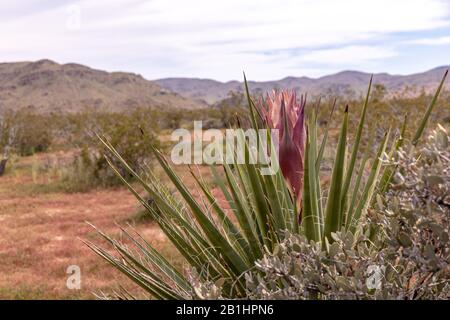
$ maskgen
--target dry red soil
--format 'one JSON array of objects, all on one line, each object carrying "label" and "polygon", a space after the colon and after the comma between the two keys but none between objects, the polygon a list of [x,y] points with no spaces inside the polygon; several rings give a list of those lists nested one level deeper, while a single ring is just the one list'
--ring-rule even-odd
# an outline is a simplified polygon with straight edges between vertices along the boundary
[{"label": "dry red soil", "polygon": [[[95,298],[93,292],[117,290],[118,284],[132,287],[128,280],[91,251],[80,239],[84,239],[101,243],[97,233],[86,222],[87,220],[107,233],[117,235],[118,229],[116,223],[123,224],[140,208],[133,195],[124,189],[94,191],[86,193],[67,194],[63,193],[43,193],[29,194],[20,191],[22,187],[33,183],[31,178],[24,175],[7,175],[0,178],[0,299],[53,299]],[[170,252],[170,247],[161,231],[153,223],[137,224],[136,229],[157,247]],[[81,290],[69,290],[66,285],[68,275],[66,271],[69,265],[78,265],[81,270]]]}]

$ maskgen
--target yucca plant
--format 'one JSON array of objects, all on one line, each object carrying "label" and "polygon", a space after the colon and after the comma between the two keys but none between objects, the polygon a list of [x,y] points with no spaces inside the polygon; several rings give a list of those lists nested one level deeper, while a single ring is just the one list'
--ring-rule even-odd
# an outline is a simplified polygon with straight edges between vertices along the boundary
[{"label": "yucca plant", "polygon": [[[118,257],[92,242],[85,241],[89,247],[140,286],[154,298],[163,299],[179,299],[206,298],[197,283],[208,283],[219,290],[221,296],[228,298],[242,298],[246,296],[246,284],[244,274],[254,268],[255,262],[281,242],[286,231],[291,234],[303,234],[310,240],[320,243],[327,249],[331,234],[342,229],[354,232],[359,232],[376,193],[386,191],[395,168],[382,166],[382,158],[385,154],[390,155],[400,146],[404,138],[402,133],[393,139],[389,130],[379,144],[375,156],[371,158],[368,151],[362,155],[359,147],[364,128],[370,95],[371,79],[362,110],[357,131],[349,152],[347,133],[349,110],[346,106],[340,131],[328,190],[324,192],[320,177],[320,169],[328,137],[328,126],[323,131],[322,138],[319,142],[316,110],[312,107],[305,120],[305,101],[298,103],[291,92],[279,92],[258,106],[251,99],[246,80],[245,87],[248,101],[250,121],[254,129],[265,129],[265,136],[256,137],[270,141],[266,156],[272,156],[277,151],[269,129],[276,128],[281,130],[279,152],[280,159],[271,157],[272,161],[279,161],[281,169],[270,175],[261,175],[261,166],[251,161],[230,165],[225,162],[221,167],[211,166],[212,175],[228,206],[220,206],[209,187],[202,177],[190,170],[202,193],[200,198],[195,196],[173,169],[166,159],[156,148],[152,148],[153,153],[167,176],[179,192],[175,195],[150,172],[148,177],[141,176],[130,166],[104,137],[99,137],[107,149],[136,180],[151,198],[151,203],[142,196],[122,177],[112,161],[107,159],[110,165],[185,259],[190,271],[186,273],[177,269],[142,237],[131,235],[126,229],[122,229],[125,236],[134,245],[134,249],[99,231],[102,236],[117,250]],[[413,139],[414,144],[419,140],[445,80],[446,72]],[[256,157],[242,131],[238,138],[244,147],[246,161]],[[131,294],[123,293],[122,298],[131,298]]]}]

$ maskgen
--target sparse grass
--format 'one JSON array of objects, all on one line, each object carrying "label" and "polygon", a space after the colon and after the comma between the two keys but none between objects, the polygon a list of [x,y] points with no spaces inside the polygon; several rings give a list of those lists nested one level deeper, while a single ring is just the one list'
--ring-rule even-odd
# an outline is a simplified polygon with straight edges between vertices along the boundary
[{"label": "sparse grass", "polygon": [[[31,173],[33,163],[41,161],[51,154],[42,154],[35,157],[20,158],[13,171],[0,178],[0,299],[95,299],[93,292],[117,290],[117,283],[123,282],[123,277],[107,264],[98,260],[78,238],[98,239],[97,235],[84,221],[89,221],[103,226],[119,237],[115,223],[125,224],[129,219],[129,212],[136,212],[140,209],[134,197],[122,188],[102,190],[94,190],[84,193],[62,193],[39,173],[37,183],[33,181]],[[173,263],[181,267],[182,261],[156,226],[151,223],[138,223],[133,226],[148,238],[164,252],[173,257]],[[82,290],[68,290],[65,285],[67,277],[66,268],[72,264],[80,265],[82,273]],[[127,285],[127,289],[137,293],[135,285]]]}]

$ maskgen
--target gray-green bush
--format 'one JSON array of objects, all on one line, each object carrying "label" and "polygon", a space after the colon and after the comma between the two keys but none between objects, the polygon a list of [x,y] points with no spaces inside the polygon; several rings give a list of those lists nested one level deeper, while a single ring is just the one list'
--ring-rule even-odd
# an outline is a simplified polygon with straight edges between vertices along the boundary
[{"label": "gray-green bush", "polygon": [[[447,299],[450,295],[450,271],[448,267],[450,260],[449,240],[450,212],[450,157],[449,138],[444,128],[440,126],[431,133],[428,143],[418,151],[413,148],[409,151],[399,150],[394,160],[390,159],[384,164],[397,167],[392,186],[386,194],[378,197],[378,203],[372,211],[364,230],[357,236],[345,231],[333,233],[334,242],[324,249],[319,243],[308,241],[303,235],[287,234],[285,238],[275,249],[256,262],[254,269],[246,274],[247,298],[254,299]],[[221,298],[220,287],[214,284],[197,282],[197,289],[204,298]],[[370,270],[375,267],[381,270],[378,284],[372,286]]]}]

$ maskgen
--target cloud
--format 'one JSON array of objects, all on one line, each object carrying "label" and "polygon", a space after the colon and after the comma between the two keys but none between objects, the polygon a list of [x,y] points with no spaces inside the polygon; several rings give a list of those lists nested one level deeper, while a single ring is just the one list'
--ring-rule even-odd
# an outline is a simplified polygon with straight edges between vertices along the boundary
[{"label": "cloud", "polygon": [[395,56],[398,54],[394,49],[381,46],[363,46],[353,45],[333,49],[321,50],[314,50],[298,58],[302,61],[319,63],[323,64],[338,65],[344,64],[349,65],[360,65],[375,60],[383,59]]},{"label": "cloud", "polygon": [[450,36],[443,36],[445,37],[425,38],[417,39],[409,41],[406,41],[405,44],[427,45],[433,46],[446,45],[450,44]]},{"label": "cloud", "polygon": [[[16,61],[49,58],[62,62],[74,61],[109,70],[123,70],[141,73],[148,78],[175,76],[192,76],[207,77],[225,80],[240,78],[242,69],[247,70],[251,78],[271,79],[288,75],[317,75],[348,67],[370,66],[381,60],[400,54],[393,44],[383,42],[388,35],[399,33],[433,30],[447,27],[450,10],[450,2],[442,0],[286,0],[281,2],[274,0],[236,0],[218,1],[196,0],[113,0],[79,1],[33,0],[25,5],[13,0],[3,0],[0,5],[0,60]],[[72,28],[69,22],[79,18],[79,27]],[[67,9],[77,6],[80,11]]]}]

